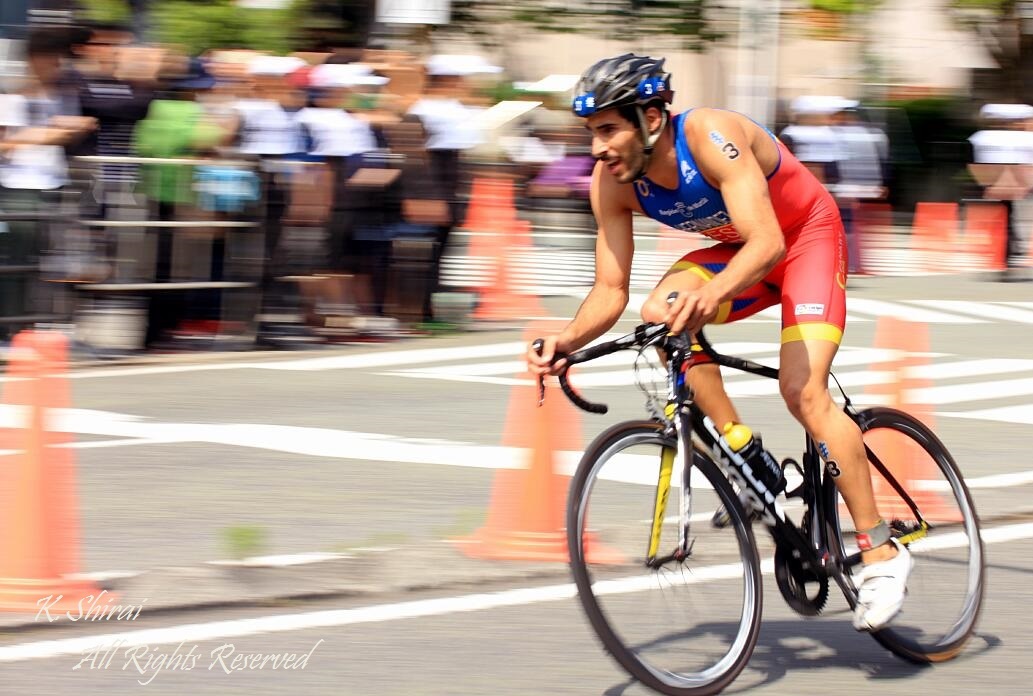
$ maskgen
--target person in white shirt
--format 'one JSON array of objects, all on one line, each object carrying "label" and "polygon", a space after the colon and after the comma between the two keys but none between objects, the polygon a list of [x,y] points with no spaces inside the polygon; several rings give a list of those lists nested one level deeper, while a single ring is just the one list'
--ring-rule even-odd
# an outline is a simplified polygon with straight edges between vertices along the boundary
[{"label": "person in white shirt", "polygon": [[[501,67],[491,65],[477,56],[439,54],[430,57],[425,64],[428,81],[424,94],[409,107],[408,115],[419,119],[427,136],[425,142],[428,168],[448,206],[449,222],[436,226],[433,265],[434,286],[440,286],[440,266],[452,229],[464,218],[464,207],[460,200],[463,153],[483,143],[484,135],[478,124],[478,111],[463,103],[462,98],[468,91],[467,78],[477,75],[501,73]],[[430,309],[424,313],[430,318]]]},{"label": "person in white shirt", "polygon": [[848,273],[855,274],[863,272],[861,230],[858,224],[858,214],[860,206],[867,202],[885,200],[884,170],[888,152],[888,139],[880,129],[863,122],[856,111],[857,102],[844,101],[843,108],[833,115],[831,129],[836,139],[838,154],[836,162],[836,180],[827,186],[837,200],[844,223],[848,245]]},{"label": "person in white shirt", "polygon": [[244,154],[258,156],[261,160],[265,212],[262,226],[265,246],[265,260],[263,276],[263,302],[266,308],[278,307],[282,299],[275,294],[276,263],[275,254],[280,242],[283,217],[289,201],[291,163],[287,161],[304,153],[305,147],[302,131],[295,117],[296,107],[300,105],[299,91],[288,82],[288,76],[305,66],[305,62],[298,58],[262,55],[252,59],[247,70],[250,90],[247,97],[239,99],[232,105],[239,118],[238,133],[238,150]]},{"label": "person in white shirt", "polygon": [[968,138],[973,150],[973,165],[969,169],[984,188],[984,198],[1000,200],[1007,212],[1006,236],[1006,263],[1010,266],[1018,265],[1023,255],[1023,239],[1016,221],[1016,208],[1025,208],[1033,185],[1033,105],[1021,104],[985,104],[979,112],[985,127]]},{"label": "person in white shirt", "polygon": [[363,165],[365,155],[377,149],[378,142],[373,129],[368,122],[349,113],[343,107],[356,90],[383,86],[388,79],[375,74],[366,66],[354,63],[326,63],[313,67],[308,78],[312,96],[311,105],[299,111],[296,118],[310,141],[308,149],[309,160],[324,161],[329,170],[328,180],[330,204],[326,221],[328,256],[318,270],[325,274],[321,283],[313,288],[307,283],[304,289],[312,291],[316,315],[340,315],[357,310],[358,300],[353,294],[368,296],[373,292],[364,290],[369,280],[364,278],[361,289],[357,278],[349,287],[347,276],[354,278],[359,272],[354,231],[356,224],[356,197],[364,194],[347,186],[348,179]]}]

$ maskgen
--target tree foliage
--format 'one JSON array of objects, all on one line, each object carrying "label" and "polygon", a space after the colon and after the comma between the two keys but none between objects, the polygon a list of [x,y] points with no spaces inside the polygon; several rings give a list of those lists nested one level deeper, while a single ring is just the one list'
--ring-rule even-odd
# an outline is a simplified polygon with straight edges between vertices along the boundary
[{"label": "tree foliage", "polygon": [[107,23],[128,23],[131,19],[131,10],[127,0],[81,0],[82,13],[88,21]]},{"label": "tree foliage", "polygon": [[233,0],[161,0],[152,4],[150,11],[150,19],[155,37],[159,42],[183,46],[190,54],[197,54],[212,48],[246,48],[281,53],[289,52],[294,46],[294,29],[298,24],[305,3],[296,0],[283,9],[257,9],[241,7]]},{"label": "tree foliage", "polygon": [[879,3],[863,0],[809,0],[810,9],[843,14],[855,14],[869,11]]}]

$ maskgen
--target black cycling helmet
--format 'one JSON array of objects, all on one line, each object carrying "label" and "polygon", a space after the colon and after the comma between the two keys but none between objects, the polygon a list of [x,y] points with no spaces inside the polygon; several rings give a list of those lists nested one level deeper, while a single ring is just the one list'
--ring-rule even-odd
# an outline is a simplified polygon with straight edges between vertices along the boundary
[{"label": "black cycling helmet", "polygon": [[644,105],[659,98],[669,104],[674,96],[670,86],[671,74],[663,69],[665,60],[627,53],[616,57],[600,60],[585,71],[576,85],[572,109],[576,115],[584,117],[596,112],[625,105]]},{"label": "black cycling helmet", "polygon": [[664,69],[665,58],[658,59],[629,53],[598,61],[583,73],[575,88],[572,109],[577,116],[586,117],[596,112],[623,106],[636,106],[645,159],[645,163],[637,178],[643,175],[656,142],[666,127],[669,113],[663,108],[663,124],[656,132],[650,133],[644,114],[644,106],[658,100],[668,104],[672,101],[674,93],[670,86],[671,74]]}]

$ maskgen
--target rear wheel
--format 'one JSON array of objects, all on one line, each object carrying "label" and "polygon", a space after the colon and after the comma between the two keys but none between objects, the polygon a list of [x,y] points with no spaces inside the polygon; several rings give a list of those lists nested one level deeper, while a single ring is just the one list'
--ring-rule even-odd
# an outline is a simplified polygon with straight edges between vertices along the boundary
[{"label": "rear wheel", "polygon": [[[984,594],[985,554],[973,501],[954,460],[937,436],[919,420],[897,409],[879,407],[862,411],[858,416],[870,462],[878,458],[914,502],[928,529],[924,530],[918,518],[901,495],[874,466],[870,467],[879,511],[913,554],[914,568],[908,582],[908,594],[900,614],[885,628],[872,634],[875,639],[898,656],[917,663],[942,662],[957,656],[975,629]],[[853,537],[854,525],[830,478],[826,478],[825,491],[832,527],[829,536],[841,560],[859,552]],[[856,603],[856,591],[847,575],[848,600],[852,608]]]},{"label": "rear wheel", "polygon": [[[671,555],[676,549],[680,530],[678,510],[683,479],[675,440],[664,436],[662,425],[651,422],[620,423],[599,436],[586,452],[571,483],[567,521],[571,566],[581,602],[593,628],[609,652],[633,677],[659,692],[676,696],[701,696],[718,693],[736,678],[750,659],[759,632],[762,604],[761,576],[754,536],[737,496],[719,469],[708,459],[696,452],[691,472],[693,513],[689,536],[692,545],[689,557],[652,567],[647,563],[661,460],[675,458],[670,495],[663,518],[658,556]],[[709,519],[720,502],[726,506],[731,519],[730,529],[713,529]]]}]

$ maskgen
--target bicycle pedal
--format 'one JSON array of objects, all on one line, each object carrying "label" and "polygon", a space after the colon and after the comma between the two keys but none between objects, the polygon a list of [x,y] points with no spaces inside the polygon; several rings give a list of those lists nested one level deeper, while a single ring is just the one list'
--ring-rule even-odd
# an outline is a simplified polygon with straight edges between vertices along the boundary
[{"label": "bicycle pedal", "polygon": [[731,519],[726,507],[723,503],[718,506],[711,519],[711,526],[716,529],[723,529],[728,527],[731,523]]},{"label": "bicycle pedal", "polygon": [[[714,513],[711,519],[711,526],[716,529],[725,529],[731,525],[731,517],[723,503],[720,503]],[[742,502],[745,510],[747,521],[751,524],[760,519],[760,514],[753,510],[748,501],[744,500]]]}]

